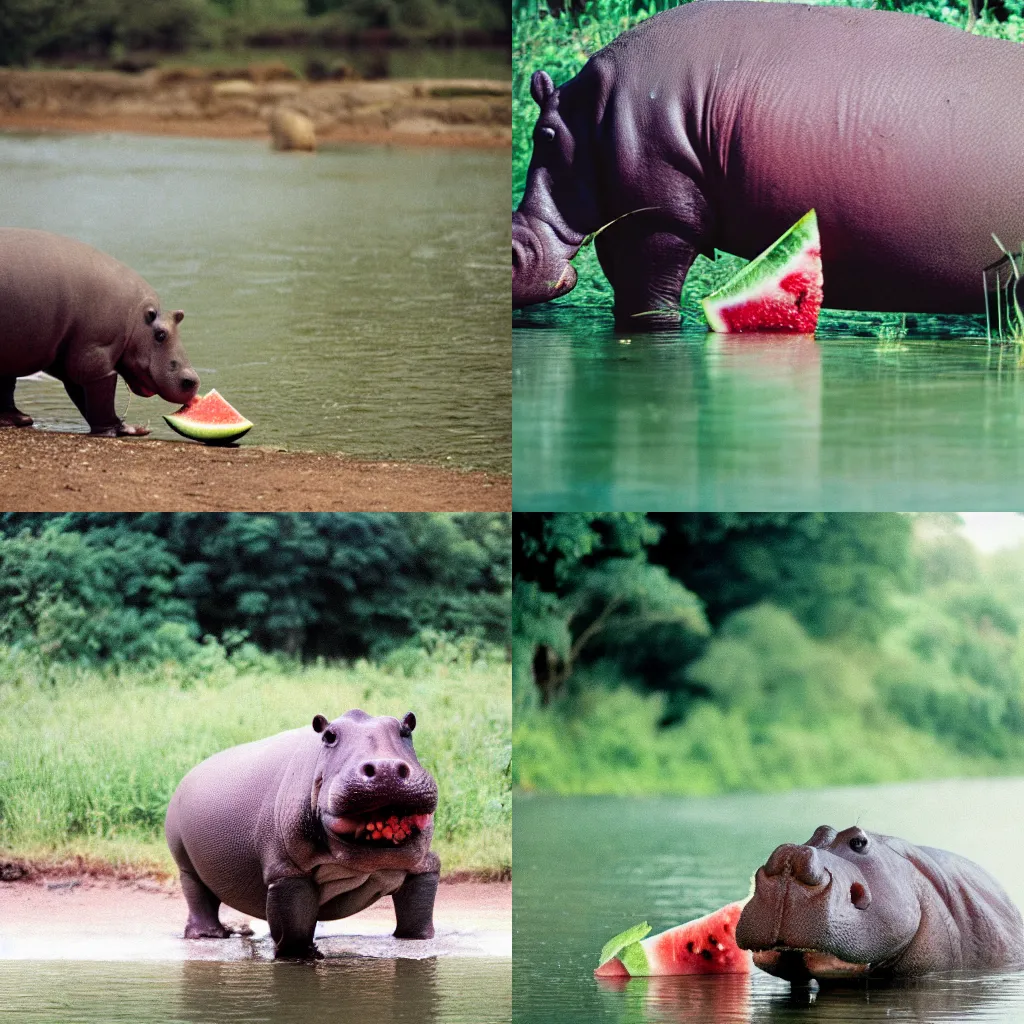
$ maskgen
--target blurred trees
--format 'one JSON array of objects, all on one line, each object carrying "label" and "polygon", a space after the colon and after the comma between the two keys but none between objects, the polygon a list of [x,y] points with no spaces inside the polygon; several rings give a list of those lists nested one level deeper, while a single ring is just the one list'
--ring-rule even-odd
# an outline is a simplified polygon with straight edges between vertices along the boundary
[{"label": "blurred trees", "polygon": [[69,513],[63,514],[7,513],[0,515],[0,642],[50,644],[53,655],[83,660],[136,659],[144,652],[174,656],[175,646],[209,635],[229,647],[247,640],[267,650],[302,656],[354,657],[380,654],[428,630],[506,644],[511,583],[509,515],[496,513],[428,514]]}]

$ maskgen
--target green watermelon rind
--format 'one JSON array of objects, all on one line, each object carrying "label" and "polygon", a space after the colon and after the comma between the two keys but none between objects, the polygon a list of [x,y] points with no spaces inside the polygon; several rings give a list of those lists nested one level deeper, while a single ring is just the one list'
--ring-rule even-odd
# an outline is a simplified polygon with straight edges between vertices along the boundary
[{"label": "green watermelon rind", "polygon": [[652,927],[648,922],[644,921],[616,935],[603,946],[600,956],[599,968],[612,959],[617,957],[631,975],[646,973],[648,967],[648,960],[639,942],[652,931]]},{"label": "green watermelon rind", "polygon": [[[177,412],[164,415],[165,422],[174,430],[184,437],[209,443],[227,444],[239,439],[252,429],[253,423],[240,415],[238,420],[232,423],[207,423],[182,415],[182,409]],[[214,388],[204,398],[215,395],[224,403],[224,400]]]},{"label": "green watermelon rind", "polygon": [[821,247],[815,209],[811,209],[774,243],[743,267],[721,287],[702,299],[701,304],[709,324],[714,332],[727,332],[727,326],[718,315],[716,308],[752,300],[765,291],[767,284],[785,277],[787,270],[797,269],[808,248]]}]

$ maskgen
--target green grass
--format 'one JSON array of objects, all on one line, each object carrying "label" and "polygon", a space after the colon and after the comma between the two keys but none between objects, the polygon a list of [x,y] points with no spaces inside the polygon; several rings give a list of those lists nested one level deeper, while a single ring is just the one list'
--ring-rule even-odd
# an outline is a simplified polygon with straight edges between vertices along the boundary
[{"label": "green grass", "polygon": [[501,653],[462,648],[459,658],[447,661],[407,650],[383,664],[275,666],[237,670],[227,662],[196,682],[170,664],[149,674],[104,672],[33,661],[0,647],[0,679],[15,681],[0,685],[0,859],[28,861],[41,866],[79,860],[83,866],[162,875],[175,872],[162,832],[167,803],[181,777],[200,760],[226,747],[308,724],[317,712],[333,717],[352,707],[399,716],[412,709],[418,718],[415,740],[419,759],[436,777],[440,791],[433,846],[442,859],[444,873],[507,874],[511,868],[511,677]]}]

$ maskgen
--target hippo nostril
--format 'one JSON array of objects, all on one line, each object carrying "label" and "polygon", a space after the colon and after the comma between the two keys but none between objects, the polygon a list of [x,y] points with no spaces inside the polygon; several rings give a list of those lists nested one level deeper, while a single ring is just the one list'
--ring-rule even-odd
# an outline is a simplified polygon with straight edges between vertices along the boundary
[{"label": "hippo nostril", "polygon": [[398,770],[398,774],[400,778],[405,779],[409,777],[410,773],[410,769],[408,765],[404,762],[399,765]]},{"label": "hippo nostril", "polygon": [[859,910],[865,910],[871,904],[871,897],[865,886],[858,882],[853,882],[849,891],[852,904]]},{"label": "hippo nostril", "polygon": [[376,770],[373,764],[369,763],[366,763],[360,768],[365,777],[371,778],[375,776]]},{"label": "hippo nostril", "polygon": [[185,377],[181,379],[181,385],[184,390],[192,390],[198,386],[198,380],[190,377]]}]

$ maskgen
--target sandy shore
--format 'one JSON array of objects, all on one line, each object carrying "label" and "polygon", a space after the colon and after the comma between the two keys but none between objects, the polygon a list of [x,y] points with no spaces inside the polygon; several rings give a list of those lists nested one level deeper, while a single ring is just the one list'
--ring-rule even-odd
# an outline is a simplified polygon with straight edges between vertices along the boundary
[{"label": "sandy shore", "polygon": [[0,509],[7,511],[504,511],[511,510],[512,477],[391,461],[367,461],[331,453],[289,452],[257,446],[224,448],[144,438],[114,439],[46,432],[30,428],[0,428]]},{"label": "sandy shore", "polygon": [[236,71],[229,79],[197,69],[155,69],[142,74],[90,71],[34,71],[0,69],[0,130],[114,131],[185,136],[269,139],[268,124],[271,113],[280,106],[306,115],[313,121],[318,143],[359,142],[408,145],[506,147],[511,145],[511,83],[502,81],[438,79],[310,82],[289,77],[286,69],[256,66]]},{"label": "sandy shore", "polygon": [[[48,958],[91,959],[238,959],[263,958],[271,953],[265,925],[222,907],[221,920],[229,926],[251,925],[253,939],[183,940],[182,934],[188,910],[177,883],[162,884],[148,880],[128,882],[82,876],[46,877],[30,881],[0,882],[0,959]],[[511,955],[512,882],[454,882],[440,884],[434,909],[436,939],[421,943],[391,939],[395,916],[389,896],[355,916],[319,926],[318,944],[325,953],[359,953],[372,956]]]}]

